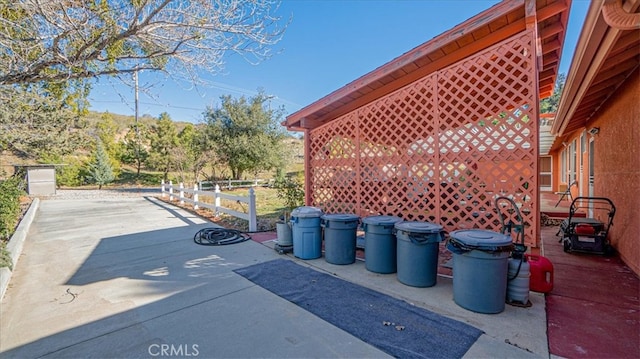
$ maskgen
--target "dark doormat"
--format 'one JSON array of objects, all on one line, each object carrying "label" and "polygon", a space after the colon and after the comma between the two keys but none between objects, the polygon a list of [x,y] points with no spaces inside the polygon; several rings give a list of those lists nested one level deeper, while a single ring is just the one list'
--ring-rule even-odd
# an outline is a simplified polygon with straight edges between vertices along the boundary
[{"label": "dark doormat", "polygon": [[262,287],[312,313],[335,326],[395,357],[404,358],[461,358],[483,332],[466,324],[409,304],[381,293],[297,264],[289,260],[279,259],[235,270],[235,272]]}]

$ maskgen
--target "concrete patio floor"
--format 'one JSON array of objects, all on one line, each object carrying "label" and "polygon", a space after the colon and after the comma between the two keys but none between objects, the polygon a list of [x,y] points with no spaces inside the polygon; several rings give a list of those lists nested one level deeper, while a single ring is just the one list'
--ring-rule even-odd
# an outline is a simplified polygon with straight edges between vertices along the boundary
[{"label": "concrete patio floor", "polygon": [[[362,357],[388,357],[388,355],[232,272],[236,268],[283,257],[271,248],[268,242],[249,241],[234,245],[213,247],[196,245],[192,239],[197,230],[214,225],[184,210],[153,198],[140,196],[135,198],[95,199],[42,199],[0,309],[0,357],[151,357],[164,347],[172,346],[184,356],[215,357]],[[463,309],[452,301],[452,279],[441,275],[433,288],[417,288],[406,286],[397,281],[394,274],[382,275],[368,272],[360,260],[352,265],[340,266],[329,264],[323,259],[301,261],[288,254],[287,258],[398,298],[481,329],[484,333],[464,356],[471,358],[485,357],[504,358],[549,357],[544,295],[531,293],[532,307],[526,308],[508,306],[499,314],[480,314]]]}]

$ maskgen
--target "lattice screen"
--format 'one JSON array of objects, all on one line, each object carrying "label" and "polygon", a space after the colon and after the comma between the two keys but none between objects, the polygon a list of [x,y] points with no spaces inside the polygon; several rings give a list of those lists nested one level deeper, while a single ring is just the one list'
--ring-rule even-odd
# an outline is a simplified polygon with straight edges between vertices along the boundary
[{"label": "lattice screen", "polygon": [[449,231],[464,228],[500,229],[500,223],[495,211],[495,197],[502,195],[512,197],[520,208],[526,223],[525,237],[528,245],[536,245],[539,227],[531,224],[538,220],[537,159],[538,155],[537,86],[534,49],[531,32],[525,32],[455,64],[430,75],[316,129],[309,132],[310,204],[321,207],[326,213],[355,213],[362,217],[379,214],[397,215],[407,220],[419,220],[442,224]]}]

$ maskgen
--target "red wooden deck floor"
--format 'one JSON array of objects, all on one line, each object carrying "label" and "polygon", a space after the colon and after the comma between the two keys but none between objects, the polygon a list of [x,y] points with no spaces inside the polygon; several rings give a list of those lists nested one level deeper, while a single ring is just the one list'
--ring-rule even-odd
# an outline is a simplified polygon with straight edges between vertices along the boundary
[{"label": "red wooden deck floor", "polygon": [[554,288],[546,297],[549,346],[550,354],[568,358],[640,358],[640,279],[617,257],[606,257],[587,254],[565,253],[555,234],[558,227],[543,227],[542,232],[544,256],[551,260],[554,266]]}]

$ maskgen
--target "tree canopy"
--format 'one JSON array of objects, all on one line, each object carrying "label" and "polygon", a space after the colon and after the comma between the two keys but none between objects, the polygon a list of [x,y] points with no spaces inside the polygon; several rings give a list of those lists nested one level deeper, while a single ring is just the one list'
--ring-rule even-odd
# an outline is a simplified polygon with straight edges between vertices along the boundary
[{"label": "tree canopy", "polygon": [[54,84],[34,84],[30,85],[20,85],[0,86],[0,150],[8,150],[26,157],[38,158],[45,154],[55,154],[64,155],[83,147],[90,142],[85,133],[73,131],[83,110],[83,105],[78,106],[77,99],[78,93],[84,92],[84,88],[76,89],[69,92],[67,85],[62,87]]},{"label": "tree canopy", "polygon": [[275,13],[280,5],[278,0],[91,0],[84,1],[68,0],[17,0],[0,2],[0,85],[63,81],[132,72],[138,69],[159,70],[171,69],[170,73],[187,75],[191,80],[196,80],[198,70],[215,73],[220,70],[227,55],[235,52],[255,64],[269,57],[271,49],[281,38],[287,25]]},{"label": "tree canopy", "polygon": [[281,166],[283,160],[282,147],[280,143],[284,136],[279,123],[284,112],[282,108],[272,109],[266,106],[269,99],[265,94],[261,93],[248,99],[243,96],[237,100],[228,95],[221,97],[222,103],[221,107],[213,109],[209,107],[205,114],[205,120],[207,124],[207,134],[215,151],[221,162],[226,163],[232,172],[232,177],[240,180],[245,172],[251,172],[255,173],[262,170],[269,170]]},{"label": "tree canopy", "polygon": [[562,93],[566,80],[566,75],[562,73],[557,77],[553,94],[549,97],[540,101],[540,113],[554,113],[557,111],[560,100]]}]

